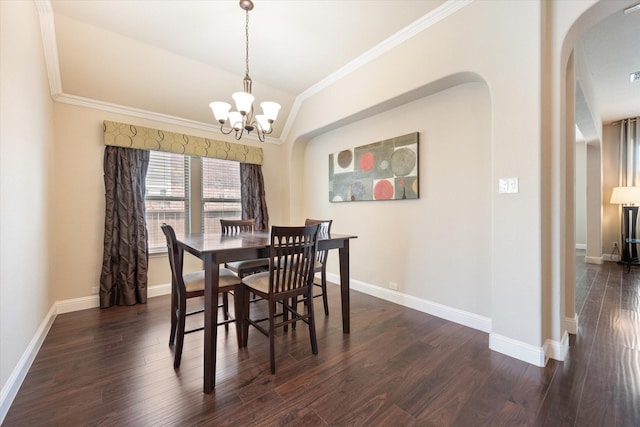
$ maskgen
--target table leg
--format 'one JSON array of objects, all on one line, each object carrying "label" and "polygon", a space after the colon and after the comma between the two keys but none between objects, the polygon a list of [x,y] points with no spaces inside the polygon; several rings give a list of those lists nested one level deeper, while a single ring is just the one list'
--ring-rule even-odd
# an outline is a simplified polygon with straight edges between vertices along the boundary
[{"label": "table leg", "polygon": [[349,279],[350,275],[349,268],[349,239],[345,239],[344,244],[339,250],[340,280],[341,293],[342,311],[343,333],[350,333],[350,312]]},{"label": "table leg", "polygon": [[204,258],[205,282],[205,291],[204,295],[205,299],[204,340],[204,393],[212,393],[215,387],[216,360],[217,348],[217,310],[219,279],[219,267],[213,254],[205,254]]},{"label": "table leg", "polygon": [[245,341],[243,337],[244,333],[244,317],[245,297],[245,289],[243,284],[240,284],[235,287],[234,292],[234,309],[235,323],[238,346],[240,348],[244,347],[244,343]]}]

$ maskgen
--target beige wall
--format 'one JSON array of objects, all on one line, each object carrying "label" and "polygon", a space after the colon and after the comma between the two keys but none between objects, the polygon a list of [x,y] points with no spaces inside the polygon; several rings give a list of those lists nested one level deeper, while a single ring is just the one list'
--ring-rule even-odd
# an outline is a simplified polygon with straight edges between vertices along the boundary
[{"label": "beige wall", "polygon": [[[542,330],[542,229],[541,86],[541,8],[539,2],[474,2],[454,14],[356,71],[303,103],[287,141],[292,166],[290,216],[301,219],[307,212],[295,200],[303,190],[298,184],[303,173],[297,162],[304,164],[304,152],[298,148],[316,131],[367,113],[372,104],[380,111],[395,107],[398,99],[405,99],[415,93],[426,95],[454,86],[451,82],[457,80],[485,81],[491,101],[489,108],[491,142],[488,155],[491,159],[490,182],[482,203],[491,205],[491,218],[488,225],[491,245],[487,259],[491,266],[491,289],[489,302],[478,312],[491,313],[492,335],[499,340],[503,337],[529,344],[534,354],[544,341]],[[498,178],[519,177],[520,193],[508,195],[497,194]],[[361,238],[380,248],[388,242],[361,234]],[[365,274],[365,258],[353,262],[353,270]],[[328,213],[333,217],[346,208],[334,205]],[[417,271],[407,271],[406,275],[413,281],[420,275]],[[471,276],[474,272],[462,263],[457,266]],[[441,216],[447,215],[446,206],[439,206]],[[391,225],[394,217],[386,215],[384,222]]]},{"label": "beige wall", "polygon": [[[56,141],[54,155],[56,168],[53,176],[52,213],[56,226],[52,232],[52,249],[51,291],[54,300],[66,300],[90,295],[91,287],[99,285],[102,257],[105,203],[103,173],[103,154],[104,150],[102,121],[108,120],[134,124],[171,131],[220,139],[220,135],[203,132],[179,126],[97,110],[57,103],[56,108]],[[278,221],[280,216],[281,194],[270,189],[277,187],[278,165],[273,159],[278,157],[279,145],[260,144],[264,151],[264,163],[263,172],[265,180],[267,203],[270,208],[271,223]],[[170,273],[166,256],[151,256],[149,266],[149,286],[170,283]],[[191,269],[201,264],[192,259]]]},{"label": "beige wall", "polygon": [[[48,269],[50,256],[47,246],[49,231],[49,179],[51,168],[51,153],[53,146],[53,103],[50,98],[36,8],[34,2],[12,1],[0,1],[0,246],[0,386],[4,396],[9,379],[22,358],[54,301],[49,289]],[[0,402],[0,417],[7,402]]]},{"label": "beige wall", "polygon": [[[491,317],[491,195],[492,191],[491,166],[491,105],[487,87],[482,83],[470,83],[452,88],[314,138],[306,146],[303,177],[304,189],[303,217],[333,218],[332,231],[353,234],[359,237],[351,243],[351,273],[353,278],[378,287],[387,288],[390,281],[398,283],[400,292],[419,298],[486,317]],[[420,199],[416,200],[381,202],[330,203],[328,193],[328,157],[330,153],[415,131],[419,132]],[[329,270],[338,274],[337,256],[330,255]]]}]

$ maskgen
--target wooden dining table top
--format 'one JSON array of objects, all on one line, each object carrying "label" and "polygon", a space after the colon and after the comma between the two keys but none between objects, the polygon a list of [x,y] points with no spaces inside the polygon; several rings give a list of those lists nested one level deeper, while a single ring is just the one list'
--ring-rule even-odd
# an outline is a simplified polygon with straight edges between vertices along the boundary
[{"label": "wooden dining table top", "polygon": [[[252,249],[268,248],[270,245],[270,232],[266,231],[255,231],[251,232],[246,232],[230,235],[225,235],[218,233],[206,233],[188,234],[179,239],[180,244],[188,251],[194,253],[220,252],[238,249]],[[356,236],[332,233],[327,236],[318,236],[318,249],[329,249],[334,248],[336,243],[348,239],[356,238]]]}]

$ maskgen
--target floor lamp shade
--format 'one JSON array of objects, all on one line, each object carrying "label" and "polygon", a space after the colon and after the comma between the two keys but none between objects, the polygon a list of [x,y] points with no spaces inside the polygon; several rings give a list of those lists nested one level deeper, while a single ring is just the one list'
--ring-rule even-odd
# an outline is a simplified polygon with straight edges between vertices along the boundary
[{"label": "floor lamp shade", "polygon": [[610,203],[615,204],[633,204],[640,203],[640,186],[629,186],[625,187],[614,187],[611,198]]},{"label": "floor lamp shade", "polygon": [[629,186],[625,187],[614,187],[610,202],[611,204],[622,204],[621,232],[622,242],[622,261],[627,263],[638,259],[637,242],[638,244],[638,220],[638,206],[633,206],[637,203],[640,203],[640,186]]}]

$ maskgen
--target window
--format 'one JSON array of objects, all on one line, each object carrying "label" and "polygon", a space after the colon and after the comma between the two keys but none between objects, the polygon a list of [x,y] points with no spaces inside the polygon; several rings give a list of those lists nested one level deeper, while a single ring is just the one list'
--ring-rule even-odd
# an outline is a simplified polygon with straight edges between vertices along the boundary
[{"label": "window", "polygon": [[235,162],[209,158],[202,158],[202,193],[201,197],[202,207],[202,229],[206,232],[220,232],[220,227],[219,218],[236,219],[241,219],[241,189],[240,180],[239,163]]},{"label": "window", "polygon": [[166,252],[166,240],[160,227],[163,222],[173,226],[177,236],[182,236],[187,232],[220,232],[219,218],[241,219],[241,192],[239,166],[239,162],[216,159],[192,157],[156,151],[151,151],[146,181],[146,217],[149,249],[149,253]]},{"label": "window", "polygon": [[152,252],[166,249],[166,240],[160,226],[164,223],[171,225],[178,235],[184,235],[185,231],[189,229],[189,198],[190,168],[188,156],[170,153],[151,151],[146,180],[146,191],[145,200],[149,250]]}]

